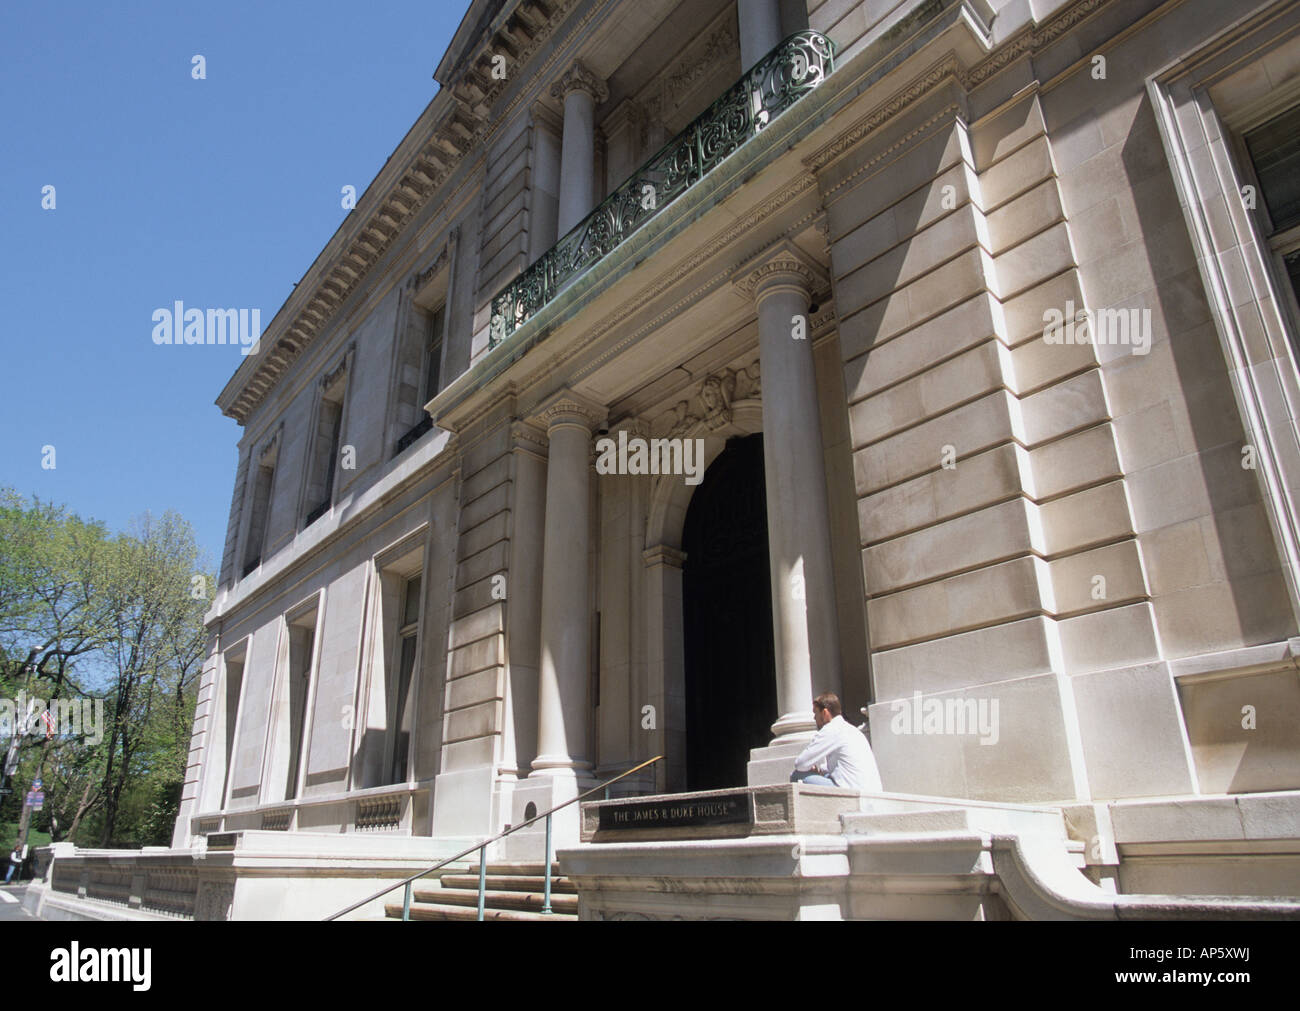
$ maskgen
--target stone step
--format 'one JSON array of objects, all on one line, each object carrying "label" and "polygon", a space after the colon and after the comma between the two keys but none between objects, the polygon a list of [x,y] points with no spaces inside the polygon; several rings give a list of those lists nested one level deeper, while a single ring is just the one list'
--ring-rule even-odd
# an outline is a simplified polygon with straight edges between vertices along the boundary
[{"label": "stone step", "polygon": [[844,823],[849,834],[872,835],[882,835],[900,833],[913,834],[923,832],[950,832],[973,828],[964,810],[952,808],[934,808],[929,810],[919,811],[876,813],[860,813],[845,817]]},{"label": "stone step", "polygon": [[[410,919],[417,920],[444,921],[448,920],[471,921],[477,920],[477,908],[457,905],[449,905],[430,903],[413,903],[410,910]],[[545,921],[560,922],[578,921],[577,915],[562,913],[543,914],[530,911],[485,909],[484,920],[506,921],[541,922]],[[402,913],[402,904],[386,904],[386,911],[389,917],[400,920]]]},{"label": "stone step", "polygon": [[[489,862],[487,866],[487,875],[510,875],[543,876],[545,872],[545,865],[541,862],[497,863]],[[479,864],[475,862],[470,864],[467,873],[477,876],[479,869]],[[551,871],[553,877],[560,875],[560,870],[558,862],[552,862]]]},{"label": "stone step", "polygon": [[[489,891],[485,893],[485,908],[496,910],[523,910],[540,912],[544,904],[544,895],[540,891],[535,893],[514,891],[497,892]],[[444,888],[435,889],[418,889],[413,892],[413,902],[424,904],[439,904],[478,907],[478,889]],[[551,898],[552,909],[560,912],[578,914],[578,898],[577,894],[559,895],[553,894]]]},{"label": "stone step", "polygon": [[[543,892],[545,887],[544,875],[500,875],[489,873],[485,880],[485,888],[491,892],[510,891]],[[449,874],[440,879],[444,887],[460,889],[478,890],[478,874]],[[576,894],[576,886],[566,878],[553,875],[551,885],[552,894],[561,893]]]}]

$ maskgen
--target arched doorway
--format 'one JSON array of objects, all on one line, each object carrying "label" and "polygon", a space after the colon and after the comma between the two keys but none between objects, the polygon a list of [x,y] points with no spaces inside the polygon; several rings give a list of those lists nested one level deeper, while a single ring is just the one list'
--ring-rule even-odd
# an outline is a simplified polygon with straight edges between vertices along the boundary
[{"label": "arched doorway", "polygon": [[770,744],[770,727],[777,715],[762,435],[733,438],[712,463],[690,500],[683,531],[683,600],[687,775],[687,790],[699,790],[744,786],[749,749]]}]

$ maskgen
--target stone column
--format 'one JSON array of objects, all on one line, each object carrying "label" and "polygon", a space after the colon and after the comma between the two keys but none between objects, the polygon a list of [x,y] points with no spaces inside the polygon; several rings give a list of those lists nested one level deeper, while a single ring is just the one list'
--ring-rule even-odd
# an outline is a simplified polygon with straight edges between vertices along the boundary
[{"label": "stone column", "polygon": [[737,0],[737,6],[742,70],[748,70],[782,41],[779,0]]},{"label": "stone column", "polygon": [[503,742],[503,768],[516,772],[512,779],[527,775],[536,752],[540,611],[542,596],[547,439],[544,431],[524,420],[511,424],[511,533],[508,556],[508,580],[505,589],[507,623],[505,633],[509,672],[507,684],[506,733]]},{"label": "stone column", "polygon": [[608,99],[608,90],[604,82],[579,61],[575,61],[561,79],[552,86],[551,95],[563,103],[563,126],[558,224],[558,237],[562,237],[594,208],[595,141],[594,118],[595,105]]},{"label": "stone column", "polygon": [[594,785],[588,753],[588,692],[590,669],[589,530],[592,430],[604,412],[565,390],[545,404],[540,415],[547,428],[549,449],[547,469],[540,632],[537,757],[533,760],[531,777],[543,776],[571,778]]},{"label": "stone column", "polygon": [[[781,243],[744,267],[736,287],[756,302],[763,387],[763,441],[779,718],[773,726],[774,744],[794,743],[815,732],[810,701],[819,690],[841,691],[838,633],[830,545],[828,501],[813,352],[808,322],[811,293],[825,282],[820,269],[788,242]],[[812,655],[819,659],[814,671]]]}]

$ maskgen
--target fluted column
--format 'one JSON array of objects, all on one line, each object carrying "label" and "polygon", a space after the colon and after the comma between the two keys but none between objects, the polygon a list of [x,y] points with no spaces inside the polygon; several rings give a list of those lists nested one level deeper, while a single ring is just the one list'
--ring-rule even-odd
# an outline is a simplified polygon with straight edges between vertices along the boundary
[{"label": "fluted column", "polygon": [[563,102],[563,123],[560,190],[558,218],[558,236],[562,237],[593,209],[595,157],[594,114],[595,105],[608,99],[608,90],[604,82],[580,61],[575,61],[561,79],[552,86],[551,95]]},{"label": "fluted column", "polygon": [[820,269],[785,241],[747,266],[736,285],[741,292],[754,299],[757,309],[763,390],[763,441],[779,716],[772,728],[777,743],[815,731],[810,700],[821,690],[841,691],[840,659],[830,544],[828,501],[813,352],[808,317],[811,292],[821,284]]},{"label": "fluted column", "polygon": [[590,669],[589,540],[589,516],[591,432],[603,414],[602,410],[565,390],[544,405],[539,418],[546,426],[549,442],[543,555],[538,702],[538,753],[532,764],[532,776],[562,776],[590,782],[592,765],[588,757],[588,693]]},{"label": "fluted column", "polygon": [[737,8],[742,70],[747,70],[782,41],[779,0],[737,0]]}]

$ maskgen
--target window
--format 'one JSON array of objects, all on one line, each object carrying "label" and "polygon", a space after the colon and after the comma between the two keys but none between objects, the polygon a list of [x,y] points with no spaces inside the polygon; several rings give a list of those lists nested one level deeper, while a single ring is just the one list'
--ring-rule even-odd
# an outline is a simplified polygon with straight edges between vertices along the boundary
[{"label": "window", "polygon": [[410,777],[413,750],[419,746],[416,713],[420,690],[423,572],[426,543],[422,534],[415,534],[376,559],[366,626],[373,629],[363,662],[363,684],[354,745],[353,787],[365,789],[406,783]]},{"label": "window", "polygon": [[336,473],[339,466],[340,448],[346,387],[346,371],[342,368],[327,379],[321,398],[315,435],[309,449],[310,465],[310,476],[307,487],[308,510],[303,526],[308,526],[327,512],[332,504]]},{"label": "window", "polygon": [[260,565],[265,545],[270,501],[273,488],[278,442],[265,449],[256,465],[251,504],[251,513],[246,539],[242,576],[247,576]]},{"label": "window", "polygon": [[445,302],[430,314],[413,306],[408,337],[420,360],[418,384],[411,382],[409,374],[398,390],[400,420],[406,427],[396,444],[394,455],[398,455],[432,428],[432,421],[423,408],[440,390],[446,311]]},{"label": "window", "polygon": [[1263,193],[1264,200],[1275,231],[1282,231],[1300,223],[1300,131],[1300,106],[1296,106],[1246,134],[1245,138]]},{"label": "window", "polygon": [[1266,238],[1283,278],[1289,282],[1293,293],[1300,299],[1300,104],[1245,133],[1243,140],[1259,185],[1259,196],[1267,219]]},{"label": "window", "polygon": [[388,735],[387,782],[391,784],[405,783],[407,779],[412,720],[412,685],[417,653],[421,578],[417,576],[405,582],[400,622],[392,664],[389,668],[391,673],[387,696],[392,702],[387,724],[392,729]]},{"label": "window", "polygon": [[304,739],[308,689],[311,674],[316,612],[313,606],[304,616],[289,623],[289,660],[287,672],[288,765],[284,798],[292,799],[296,797]]},{"label": "window", "polygon": [[439,392],[442,357],[443,339],[445,323],[445,304],[433,313],[429,323],[429,334],[426,351],[425,381],[421,401],[421,406],[428,403]]},{"label": "window", "polygon": [[234,759],[234,746],[236,738],[237,723],[243,682],[244,663],[242,656],[239,660],[227,659],[225,663],[226,679],[224,701],[225,705],[224,716],[225,723],[224,728],[225,764],[220,797],[216,805],[220,808],[224,808],[227,802],[227,792]]}]

